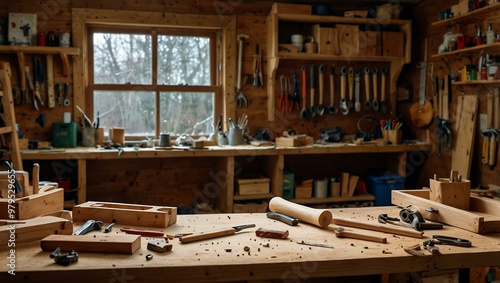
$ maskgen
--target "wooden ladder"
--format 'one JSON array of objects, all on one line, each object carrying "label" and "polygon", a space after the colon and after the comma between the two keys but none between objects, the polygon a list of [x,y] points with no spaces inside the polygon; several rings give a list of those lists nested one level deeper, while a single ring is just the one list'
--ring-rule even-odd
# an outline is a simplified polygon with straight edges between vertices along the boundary
[{"label": "wooden ladder", "polygon": [[10,66],[8,62],[0,62],[0,102],[3,107],[3,120],[5,125],[2,127],[0,127],[0,135],[8,135],[7,140],[9,145],[11,161],[15,170],[23,170],[21,155],[19,144],[18,136],[16,128],[16,119],[15,115],[11,81],[11,71]]}]

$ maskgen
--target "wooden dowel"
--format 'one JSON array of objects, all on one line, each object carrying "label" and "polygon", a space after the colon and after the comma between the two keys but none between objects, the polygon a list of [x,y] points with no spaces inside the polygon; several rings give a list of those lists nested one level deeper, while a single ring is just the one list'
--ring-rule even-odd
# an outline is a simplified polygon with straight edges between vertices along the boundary
[{"label": "wooden dowel", "polygon": [[335,217],[332,221],[334,224],[342,226],[352,227],[366,229],[370,230],[383,232],[390,233],[407,236],[418,238],[422,238],[424,233],[419,231],[401,228],[392,225],[384,224],[375,224],[351,220],[340,218]]}]

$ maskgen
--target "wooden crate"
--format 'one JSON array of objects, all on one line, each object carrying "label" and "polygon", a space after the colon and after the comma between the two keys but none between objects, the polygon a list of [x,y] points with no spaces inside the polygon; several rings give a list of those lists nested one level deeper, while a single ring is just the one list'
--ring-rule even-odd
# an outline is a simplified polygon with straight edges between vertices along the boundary
[{"label": "wooden crate", "polygon": [[380,32],[372,31],[360,31],[359,33],[358,40],[359,56],[382,56],[382,47],[381,36]]},{"label": "wooden crate", "polygon": [[340,53],[337,31],[337,28],[326,27],[322,27],[318,24],[312,26],[312,35],[318,44],[318,53],[323,54],[328,54],[339,55]]},{"label": "wooden crate", "polygon": [[107,223],[115,222],[122,225],[133,225],[151,227],[166,228],[176,223],[177,213],[177,208],[173,207],[157,206],[107,202],[87,202],[73,207],[73,222],[84,222],[90,220],[98,220]]},{"label": "wooden crate", "polygon": [[465,210],[469,210],[470,198],[470,181],[464,179],[460,182],[450,182],[448,178],[439,178],[438,180],[430,179],[430,200],[434,201],[457,208]]},{"label": "wooden crate", "polygon": [[[23,197],[15,198],[13,203],[9,203],[7,198],[0,199],[0,219],[23,220],[32,218],[50,213],[56,212],[64,209],[64,190],[53,186],[42,186],[37,194],[35,194]],[[13,207],[12,211],[8,210]]]},{"label": "wooden crate", "polygon": [[263,201],[261,202],[235,203],[233,206],[233,212],[236,213],[265,213],[267,210],[267,206],[268,206],[267,202]]},{"label": "wooden crate", "polygon": [[268,194],[270,191],[270,179],[262,177],[257,178],[239,177],[235,179],[236,183],[235,190],[237,194],[242,195],[247,195]]},{"label": "wooden crate", "polygon": [[359,26],[355,25],[336,24],[340,54],[347,57],[352,56],[358,56],[359,48],[358,43],[359,45]]},{"label": "wooden crate", "polygon": [[383,56],[392,57],[404,57],[404,46],[405,40],[404,36],[405,36],[403,32],[383,31],[382,34],[382,42],[383,50],[382,54]]},{"label": "wooden crate", "polygon": [[274,3],[271,10],[271,13],[290,14],[312,15],[312,6],[310,5],[289,4],[286,3]]}]

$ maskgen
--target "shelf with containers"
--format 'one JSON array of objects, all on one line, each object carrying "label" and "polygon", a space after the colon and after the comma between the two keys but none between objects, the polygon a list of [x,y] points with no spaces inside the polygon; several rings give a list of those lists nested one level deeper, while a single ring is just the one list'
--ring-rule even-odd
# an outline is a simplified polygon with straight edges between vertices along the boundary
[{"label": "shelf with containers", "polygon": [[[275,121],[276,95],[279,83],[277,76],[279,67],[285,62],[309,63],[316,62],[347,64],[351,62],[377,62],[389,64],[389,74],[388,99],[392,109],[395,109],[396,101],[396,82],[404,65],[411,62],[411,21],[405,20],[394,20],[366,18],[349,18],[343,17],[277,13],[273,10],[267,17],[268,33],[267,45],[268,65],[268,121]],[[290,52],[281,50],[284,44],[289,44],[292,33],[306,35],[314,33],[317,38],[318,48],[318,53]]]}]

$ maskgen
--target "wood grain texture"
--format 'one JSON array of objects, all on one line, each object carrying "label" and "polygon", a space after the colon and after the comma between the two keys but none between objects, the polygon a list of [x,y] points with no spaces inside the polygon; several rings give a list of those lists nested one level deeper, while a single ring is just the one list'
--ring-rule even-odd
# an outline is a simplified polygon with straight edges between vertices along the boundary
[{"label": "wood grain texture", "polygon": [[[473,247],[467,248],[444,245],[440,256],[433,256],[427,252],[424,258],[412,256],[404,251],[404,247],[416,244],[422,245],[422,239],[403,236],[397,237],[386,234],[388,240],[386,244],[347,238],[336,238],[333,229],[323,229],[303,223],[292,227],[266,217],[265,213],[244,214],[180,215],[177,224],[163,230],[169,234],[206,231],[234,226],[243,223],[255,223],[258,228],[288,230],[293,241],[276,239],[256,239],[254,232],[250,229],[242,231],[234,235],[201,243],[181,244],[176,239],[169,241],[173,246],[172,252],[160,255],[155,253],[153,260],[147,262],[143,257],[151,252],[147,250],[147,244],[151,239],[141,237],[141,248],[132,255],[92,253],[81,254],[80,261],[69,268],[49,263],[49,252],[40,252],[39,243],[29,243],[16,247],[16,256],[23,259],[16,263],[16,276],[7,275],[8,266],[0,266],[0,281],[7,282],[21,282],[26,279],[42,281],[49,277],[62,282],[88,282],[88,276],[81,276],[82,272],[94,278],[103,278],[107,283],[117,269],[122,274],[143,280],[157,281],[160,273],[162,281],[196,282],[243,281],[250,277],[254,280],[283,280],[283,276],[295,280],[292,276],[297,269],[310,280],[315,278],[373,274],[410,272],[437,271],[469,267],[492,266],[498,263],[500,252],[498,235],[479,235],[457,228],[445,226],[449,234],[472,241]],[[334,209],[330,210],[335,216],[363,221],[371,223],[378,221],[369,217],[384,213],[396,216],[400,209],[396,207],[374,207],[353,209]],[[295,244],[301,240],[335,246],[334,250]],[[250,254],[244,251],[245,246],[250,247]],[[269,248],[263,247],[263,243],[269,243]],[[116,225],[116,231],[123,227]]]}]

